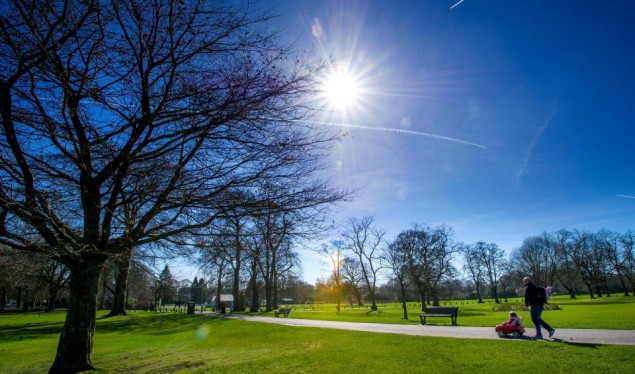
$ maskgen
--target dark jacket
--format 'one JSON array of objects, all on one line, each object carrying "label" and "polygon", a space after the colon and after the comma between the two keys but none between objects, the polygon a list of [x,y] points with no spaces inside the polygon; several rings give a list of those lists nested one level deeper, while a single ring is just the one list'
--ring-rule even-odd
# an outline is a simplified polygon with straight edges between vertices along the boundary
[{"label": "dark jacket", "polygon": [[525,306],[530,306],[541,305],[544,303],[539,300],[538,299],[538,290],[537,286],[532,283],[534,282],[531,282],[526,285],[525,289],[525,293],[524,297],[525,301]]}]

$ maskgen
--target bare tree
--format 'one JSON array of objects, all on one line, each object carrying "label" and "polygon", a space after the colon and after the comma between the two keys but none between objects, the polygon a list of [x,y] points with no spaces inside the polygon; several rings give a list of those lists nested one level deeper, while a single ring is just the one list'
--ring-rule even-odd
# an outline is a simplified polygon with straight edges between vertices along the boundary
[{"label": "bare tree", "polygon": [[295,265],[295,262],[287,263],[292,255],[291,252],[291,233],[293,230],[293,223],[291,217],[285,213],[270,213],[260,218],[256,224],[257,229],[260,239],[263,243],[262,249],[264,249],[258,264],[265,284],[265,297],[267,301],[266,311],[277,308],[277,294],[278,280],[282,273]]},{"label": "bare tree", "polygon": [[371,310],[377,310],[376,297],[376,290],[378,274],[382,267],[380,254],[385,245],[384,238],[385,232],[374,226],[374,221],[373,217],[367,216],[361,219],[350,218],[348,227],[342,234],[346,244],[346,248],[354,253],[361,269],[361,274],[366,285],[369,295],[371,303]]},{"label": "bare tree", "polygon": [[627,258],[621,246],[624,242],[620,234],[606,230],[601,230],[596,235],[597,245],[601,247],[602,251],[615,274],[617,275],[623,290],[624,296],[629,296],[628,288],[625,279],[625,265]]},{"label": "bare tree", "polygon": [[[232,188],[251,188],[255,181],[286,179],[296,181],[317,169],[311,166],[336,136],[300,120],[311,114],[312,103],[302,99],[313,92],[313,78],[320,67],[312,64],[308,55],[295,55],[263,27],[270,17],[246,7],[234,7],[215,2],[179,1],[74,1],[38,2],[11,0],[0,7],[0,110],[2,125],[0,139],[0,243],[17,250],[43,253],[68,267],[70,303],[51,373],[71,373],[93,369],[92,354],[99,275],[104,262],[136,247],[207,227],[231,202],[223,200],[224,192]],[[122,210],[135,203],[137,214],[128,217]],[[27,239],[33,234],[42,238],[44,246]]]},{"label": "bare tree", "polygon": [[635,295],[635,250],[634,246],[635,240],[635,234],[632,230],[628,230],[621,236],[620,240],[623,254],[622,255],[625,259],[625,270],[624,274],[630,283],[631,289]]},{"label": "bare tree", "polygon": [[539,236],[533,236],[525,239],[520,247],[514,253],[513,259],[516,263],[517,269],[526,275],[530,275],[536,283],[545,285],[550,283],[551,276],[554,272],[553,265],[553,256],[550,242],[544,234]]},{"label": "bare tree", "polygon": [[319,253],[326,258],[331,270],[331,279],[333,283],[337,313],[340,313],[342,298],[342,284],[343,278],[342,273],[342,269],[344,258],[344,244],[342,241],[334,240],[328,244],[324,244],[320,249]]},{"label": "bare tree", "polygon": [[352,306],[353,302],[353,296],[357,301],[357,306],[363,306],[364,302],[361,290],[360,284],[363,280],[363,277],[360,262],[355,258],[349,257],[345,257],[342,266],[342,277],[349,289],[350,303]]},{"label": "bare tree", "polygon": [[399,288],[399,294],[403,312],[403,319],[408,321],[408,315],[406,299],[407,292],[410,282],[408,267],[409,263],[406,253],[401,246],[403,244],[396,241],[389,244],[385,249],[383,256],[385,262],[390,269]]},{"label": "bare tree", "polygon": [[422,303],[422,309],[426,302],[431,301],[433,305],[438,306],[439,300],[438,287],[442,281],[454,275],[455,269],[451,263],[453,255],[458,249],[451,242],[452,231],[449,227],[442,225],[434,228],[427,225],[414,225],[412,229],[401,232],[393,243],[399,250],[403,252],[408,262],[408,271],[412,283],[416,288]]},{"label": "bare tree", "polygon": [[573,233],[570,231],[562,229],[553,234],[552,237],[554,253],[554,259],[556,266],[555,276],[559,283],[567,292],[571,298],[575,298],[578,287],[580,276],[579,268],[576,265],[573,259],[575,246]]},{"label": "bare tree", "polygon": [[479,259],[479,255],[477,250],[473,246],[469,245],[460,245],[460,250],[464,257],[465,262],[464,265],[464,269],[468,274],[471,280],[474,285],[475,289],[478,299],[478,303],[483,303],[481,292],[482,285],[484,282],[484,274],[485,270],[482,263]]},{"label": "bare tree", "polygon": [[504,262],[504,253],[497,245],[493,243],[478,242],[472,247],[476,253],[477,259],[481,264],[481,265],[489,282],[489,287],[496,304],[500,303],[497,292],[500,276]]},{"label": "bare tree", "polygon": [[594,245],[594,241],[593,234],[585,231],[580,231],[576,230],[573,234],[574,238],[573,251],[572,259],[579,271],[582,280],[586,286],[591,299],[594,299],[596,295],[598,280],[601,277],[598,273],[599,266],[595,262],[597,258],[595,252],[597,248]]}]

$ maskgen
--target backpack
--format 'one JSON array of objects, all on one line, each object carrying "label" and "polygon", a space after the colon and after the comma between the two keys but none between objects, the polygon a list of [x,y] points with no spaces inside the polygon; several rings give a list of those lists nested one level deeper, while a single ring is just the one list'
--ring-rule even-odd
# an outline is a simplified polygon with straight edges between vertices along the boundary
[{"label": "backpack", "polygon": [[545,288],[541,287],[536,287],[536,297],[535,301],[540,304],[543,304],[547,303],[546,292]]}]

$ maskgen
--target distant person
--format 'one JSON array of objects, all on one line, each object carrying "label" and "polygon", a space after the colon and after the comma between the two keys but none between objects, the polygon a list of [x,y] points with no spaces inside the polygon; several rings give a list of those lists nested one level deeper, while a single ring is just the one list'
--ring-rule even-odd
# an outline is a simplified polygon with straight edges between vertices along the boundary
[{"label": "distant person", "polygon": [[525,294],[524,298],[526,307],[531,307],[530,315],[533,323],[534,323],[536,331],[535,339],[543,339],[542,335],[541,326],[547,330],[550,338],[554,335],[555,331],[548,323],[541,319],[541,315],[546,301],[546,294],[545,290],[534,285],[531,278],[527,276],[523,280],[525,287]]}]

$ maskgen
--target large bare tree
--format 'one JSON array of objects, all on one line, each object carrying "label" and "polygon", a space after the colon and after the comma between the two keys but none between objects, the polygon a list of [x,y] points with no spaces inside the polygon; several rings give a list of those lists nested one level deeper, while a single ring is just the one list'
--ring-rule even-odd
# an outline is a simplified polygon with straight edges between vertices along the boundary
[{"label": "large bare tree", "polygon": [[376,302],[376,290],[378,278],[378,272],[382,269],[381,258],[381,253],[385,245],[384,237],[385,232],[374,225],[374,217],[367,216],[360,219],[350,218],[347,227],[342,234],[346,244],[346,248],[352,252],[359,264],[362,276],[368,292],[371,303],[371,310],[376,311],[378,308]]},{"label": "large bare tree", "polygon": [[319,252],[326,260],[331,272],[331,279],[333,286],[333,291],[335,298],[337,314],[341,311],[342,293],[342,288],[343,278],[342,269],[344,261],[344,242],[340,240],[333,240],[328,244],[323,244],[319,251]]},{"label": "large bare tree", "polygon": [[485,270],[483,264],[479,259],[479,253],[475,246],[476,245],[470,245],[462,244],[460,247],[460,251],[464,258],[464,263],[463,268],[474,286],[478,300],[478,303],[484,303],[481,291],[483,283],[485,282],[484,277]]},{"label": "large bare tree", "polygon": [[395,282],[399,288],[399,296],[402,306],[404,320],[408,320],[407,299],[407,292],[410,282],[408,267],[408,258],[406,254],[402,249],[399,240],[391,243],[384,249],[383,260],[391,271]]},{"label": "large bare tree", "polygon": [[493,243],[478,242],[472,247],[475,252],[477,257],[476,260],[481,263],[481,266],[487,278],[492,297],[493,297],[496,303],[500,303],[498,296],[498,287],[504,261],[505,254],[497,245]]},{"label": "large bare tree", "polygon": [[[99,274],[105,261],[127,255],[135,247],[189,233],[206,226],[235,202],[223,199],[227,189],[251,189],[256,181],[286,179],[292,182],[316,169],[312,165],[335,137],[302,120],[311,114],[312,103],[302,99],[313,92],[313,79],[319,68],[311,63],[311,55],[293,54],[264,26],[270,17],[247,7],[214,2],[156,0],[64,1],[53,2],[10,0],[0,7],[0,109],[2,128],[0,135],[0,243],[17,250],[43,253],[69,267],[70,305],[50,373],[71,373],[93,369],[92,356]],[[28,239],[37,235],[43,244]],[[135,214],[125,214],[132,205]]]},{"label": "large bare tree", "polygon": [[416,288],[421,301],[423,310],[426,303],[431,301],[434,306],[439,306],[439,286],[442,280],[452,277],[455,273],[455,269],[451,262],[454,255],[459,248],[451,242],[452,230],[448,226],[442,225],[434,227],[424,224],[415,224],[412,228],[401,232],[392,244],[395,250],[401,251],[406,259],[408,266],[408,271],[412,284]]}]

